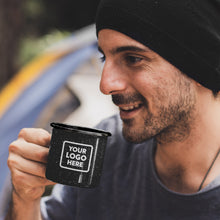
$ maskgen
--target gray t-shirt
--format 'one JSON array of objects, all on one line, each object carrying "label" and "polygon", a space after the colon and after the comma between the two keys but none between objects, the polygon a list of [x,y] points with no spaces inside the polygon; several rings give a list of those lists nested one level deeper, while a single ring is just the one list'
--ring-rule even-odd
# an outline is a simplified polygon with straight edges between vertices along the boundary
[{"label": "gray t-shirt", "polygon": [[123,219],[130,220],[180,220],[184,219],[191,220],[220,220],[220,194],[219,177],[207,187],[198,193],[190,194],[183,194],[172,192],[163,185],[158,178],[155,171],[153,162],[154,140],[152,139],[140,144],[133,144],[126,141],[123,137],[121,131],[121,121],[118,116],[114,116],[100,123],[99,128],[109,131],[113,134],[108,140],[108,142],[100,185],[96,188],[90,189],[76,188],[57,184],[54,188],[52,195],[41,200],[41,208],[44,219],[57,220],[65,219],[76,220],[119,220]]}]

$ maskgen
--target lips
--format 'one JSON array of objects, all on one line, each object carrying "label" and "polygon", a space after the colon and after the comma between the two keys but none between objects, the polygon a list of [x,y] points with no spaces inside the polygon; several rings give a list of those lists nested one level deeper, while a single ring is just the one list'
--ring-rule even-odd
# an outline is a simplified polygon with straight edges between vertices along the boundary
[{"label": "lips", "polygon": [[121,119],[131,119],[138,115],[139,113],[146,104],[145,98],[140,94],[138,93],[129,93],[125,94],[116,94],[112,95],[112,99],[113,103],[119,107]]},{"label": "lips", "polygon": [[137,103],[135,104],[131,104],[127,105],[119,106],[120,111],[120,115],[121,119],[131,119],[135,117],[142,108],[143,104],[141,103]]}]

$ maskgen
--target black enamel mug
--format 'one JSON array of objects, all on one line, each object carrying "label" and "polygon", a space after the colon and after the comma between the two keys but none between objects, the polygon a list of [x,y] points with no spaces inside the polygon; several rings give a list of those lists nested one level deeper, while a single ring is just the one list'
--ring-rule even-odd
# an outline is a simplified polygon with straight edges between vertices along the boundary
[{"label": "black enamel mug", "polygon": [[104,158],[105,150],[108,136],[111,136],[111,133],[101,130],[58,123],[51,123],[52,128],[53,127],[51,140],[46,171],[46,178],[54,182],[60,183],[66,185],[84,187],[88,188],[97,186],[100,180]]}]

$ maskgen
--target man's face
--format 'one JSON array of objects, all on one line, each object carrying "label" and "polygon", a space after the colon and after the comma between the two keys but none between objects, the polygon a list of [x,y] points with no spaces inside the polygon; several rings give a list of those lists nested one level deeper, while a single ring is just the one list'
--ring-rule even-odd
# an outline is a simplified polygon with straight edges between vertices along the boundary
[{"label": "man's face", "polygon": [[107,29],[104,29],[99,32],[98,39],[99,49],[103,55],[104,65],[100,85],[100,89],[103,93],[112,95],[112,100],[119,108],[120,112],[120,116],[123,122],[123,133],[126,139],[132,142],[141,142],[154,136],[164,140],[164,138],[168,140],[174,138],[179,140],[185,137],[189,132],[190,123],[192,120],[195,108],[196,96],[195,85],[194,81],[189,78],[160,56],[142,44],[119,32]]}]

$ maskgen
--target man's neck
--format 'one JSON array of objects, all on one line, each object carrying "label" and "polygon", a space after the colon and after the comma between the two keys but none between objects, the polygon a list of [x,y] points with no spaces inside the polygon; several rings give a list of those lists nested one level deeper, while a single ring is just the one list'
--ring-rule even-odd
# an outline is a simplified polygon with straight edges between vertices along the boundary
[{"label": "man's neck", "polygon": [[[210,106],[203,106],[203,109],[199,110],[196,118],[190,126],[190,133],[184,138],[178,141],[171,141],[171,137],[168,142],[162,141],[160,140],[157,145],[157,149],[155,155],[155,164],[158,175],[162,182],[171,190],[183,193],[192,193],[197,192],[202,181],[216,155],[220,148],[220,105],[218,103],[210,108]],[[220,173],[220,157],[219,155],[204,182],[203,187],[204,187],[215,179]]]}]

